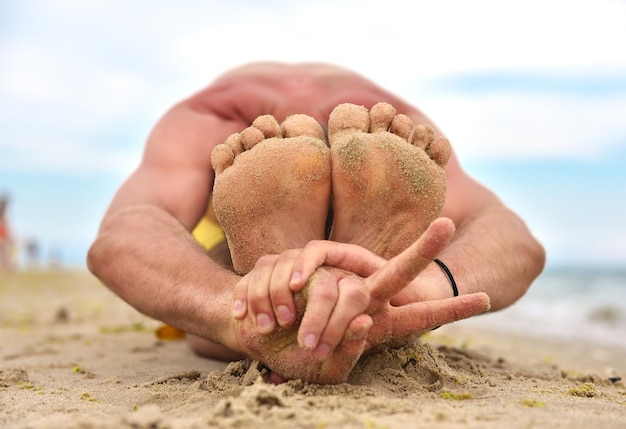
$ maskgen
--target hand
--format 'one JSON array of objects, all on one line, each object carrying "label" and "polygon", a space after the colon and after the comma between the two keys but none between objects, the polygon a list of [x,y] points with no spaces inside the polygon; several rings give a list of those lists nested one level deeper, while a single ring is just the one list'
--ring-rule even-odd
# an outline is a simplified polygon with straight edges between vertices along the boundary
[{"label": "hand", "polygon": [[[314,355],[320,359],[330,354],[343,338],[346,328],[353,318],[365,311],[374,318],[374,326],[368,338],[368,347],[417,333],[422,333],[440,325],[482,313],[489,309],[489,299],[486,294],[481,293],[443,300],[411,303],[397,307],[390,305],[390,299],[409,284],[432,260],[446,245],[455,230],[452,222],[446,219],[436,220],[418,241],[404,252],[388,262],[359,246],[323,241],[312,242],[303,250],[285,252],[281,255],[262,258],[257,265],[259,269],[245,277],[237,286],[235,294],[234,316],[240,319],[246,315],[246,303],[250,302],[251,317],[256,318],[259,331],[265,334],[271,333],[275,326],[273,315],[277,316],[281,327],[292,326],[296,313],[292,296],[284,285],[288,283],[293,291],[300,291],[307,283],[309,287],[307,307],[300,324],[298,343],[306,348],[314,350]],[[354,271],[353,275],[335,271],[334,275],[314,282],[307,282],[310,276],[324,264]],[[259,323],[258,314],[262,314],[263,323]]]},{"label": "hand", "polygon": [[[294,325],[288,328],[278,327],[270,333],[260,333],[254,317],[245,317],[235,320],[235,336],[239,341],[239,350],[245,354],[264,363],[273,371],[270,377],[272,381],[277,382],[298,378],[311,382],[324,384],[331,383],[338,383],[346,381],[352,369],[365,349],[367,336],[372,324],[371,316],[362,313],[348,321],[339,344],[330,351],[321,359],[308,349],[301,347],[296,339],[298,326]],[[336,285],[347,273],[335,269],[319,268],[311,277],[309,284],[305,290],[297,293],[295,302],[298,314],[302,314],[307,303],[307,297],[316,296],[316,285]]]},{"label": "hand", "polygon": [[[490,305],[489,298],[484,292],[440,300],[409,303],[398,307],[390,305],[391,298],[412,282],[415,277],[442,251],[454,233],[454,225],[449,219],[441,218],[433,222],[423,235],[411,246],[401,254],[384,263],[372,258],[363,259],[365,250],[354,251],[353,247],[320,241],[311,243],[302,252],[294,263],[292,279],[290,283],[293,290],[300,290],[315,268],[324,264],[352,270],[356,273],[367,277],[363,282],[370,295],[370,302],[366,312],[372,317],[374,324],[368,336],[368,348],[392,340],[398,340],[417,333],[423,333],[437,326],[486,312]],[[301,323],[300,330],[306,332],[327,331],[333,327],[318,320],[314,323],[307,319],[307,314],[319,315],[318,310],[309,305]],[[344,281],[355,281],[353,276]]]},{"label": "hand", "polygon": [[[327,266],[318,268],[307,281],[307,287],[298,292],[295,297],[290,287],[294,262],[302,254],[302,248],[284,252],[280,255],[270,255],[260,258],[255,265],[254,269],[240,280],[233,291],[233,303],[232,316],[238,320],[249,319],[248,326],[255,326],[258,335],[266,335],[272,333],[276,327],[289,328],[298,320],[313,328],[308,330],[300,329],[297,338],[298,345],[314,351],[314,355],[319,359],[325,359],[329,353],[342,339],[350,322],[367,309],[370,303],[369,293],[363,282],[363,278],[344,270]],[[384,259],[380,258],[357,246],[353,246],[358,254],[362,249],[362,256],[371,258],[374,263],[387,263]]]}]

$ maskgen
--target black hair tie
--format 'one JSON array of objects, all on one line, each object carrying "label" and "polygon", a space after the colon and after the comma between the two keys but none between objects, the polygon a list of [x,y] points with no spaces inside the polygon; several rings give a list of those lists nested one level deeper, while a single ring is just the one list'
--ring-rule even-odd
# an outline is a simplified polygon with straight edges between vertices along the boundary
[{"label": "black hair tie", "polygon": [[[458,289],[455,281],[451,272],[447,266],[439,259],[435,257],[434,261],[442,270],[445,273],[449,280],[452,288],[454,297],[458,297],[459,295]],[[437,329],[441,326],[438,326],[432,329],[433,330]]]},{"label": "black hair tie", "polygon": [[448,268],[440,259],[436,258],[434,260],[444,272],[450,281],[454,296],[455,297],[459,296],[458,288],[450,270]]}]

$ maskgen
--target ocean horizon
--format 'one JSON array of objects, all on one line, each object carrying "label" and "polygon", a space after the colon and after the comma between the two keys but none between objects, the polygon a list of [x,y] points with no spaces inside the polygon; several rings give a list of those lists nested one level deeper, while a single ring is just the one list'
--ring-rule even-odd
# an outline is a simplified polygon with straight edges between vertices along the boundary
[{"label": "ocean horizon", "polygon": [[579,264],[560,264],[553,266],[548,265],[544,271],[535,281],[524,296],[508,308],[460,322],[483,327],[496,331],[512,331],[550,340],[579,340],[600,345],[615,346],[626,349],[626,266],[618,265],[601,266],[597,265],[583,266]]}]

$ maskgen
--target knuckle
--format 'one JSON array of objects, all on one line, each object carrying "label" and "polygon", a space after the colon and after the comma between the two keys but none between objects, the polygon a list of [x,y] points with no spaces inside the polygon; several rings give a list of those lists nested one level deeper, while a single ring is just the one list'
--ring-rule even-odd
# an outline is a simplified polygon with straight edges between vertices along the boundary
[{"label": "knuckle", "polygon": [[326,288],[321,288],[316,291],[316,294],[319,300],[323,302],[335,302],[338,296],[337,292],[334,288],[324,287]]},{"label": "knuckle", "polygon": [[346,281],[348,282],[343,282],[340,289],[342,294],[346,296],[347,300],[351,302],[364,303],[368,303],[370,300],[370,294],[368,289],[364,285],[357,281]]},{"label": "knuckle", "polygon": [[362,306],[367,306],[370,301],[370,296],[367,290],[361,287],[362,288],[357,288],[351,289],[349,297],[351,301],[361,305]]},{"label": "knuckle", "polygon": [[305,248],[317,247],[318,246],[324,241],[321,240],[310,240],[305,246]]},{"label": "knuckle", "polygon": [[310,254],[317,254],[324,251],[323,250],[328,246],[332,243],[324,240],[311,240],[305,245],[303,249],[303,253]]},{"label": "knuckle", "polygon": [[295,256],[299,255],[301,253],[301,249],[289,249],[281,254],[281,258],[287,257],[285,258],[291,259]]},{"label": "knuckle", "polygon": [[278,303],[284,302],[290,295],[291,294],[281,288],[270,288],[270,298],[271,298],[273,302]]},{"label": "knuckle", "polygon": [[279,257],[276,255],[264,255],[259,258],[255,264],[255,267],[263,267],[269,265],[273,265]]},{"label": "knuckle", "polygon": [[266,291],[261,287],[249,287],[247,295],[249,300],[253,301],[257,301],[265,299],[267,296]]}]

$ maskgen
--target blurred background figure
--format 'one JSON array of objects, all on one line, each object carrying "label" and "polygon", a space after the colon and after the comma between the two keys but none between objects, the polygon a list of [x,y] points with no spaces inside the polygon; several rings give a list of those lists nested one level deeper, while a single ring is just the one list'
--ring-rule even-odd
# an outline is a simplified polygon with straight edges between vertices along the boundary
[{"label": "blurred background figure", "polygon": [[9,198],[5,193],[0,196],[0,270],[8,270],[13,268],[13,241],[7,217]]},{"label": "blurred background figure", "polygon": [[38,269],[40,262],[40,248],[38,240],[34,237],[30,237],[24,241],[25,262],[27,267],[31,269]]}]

